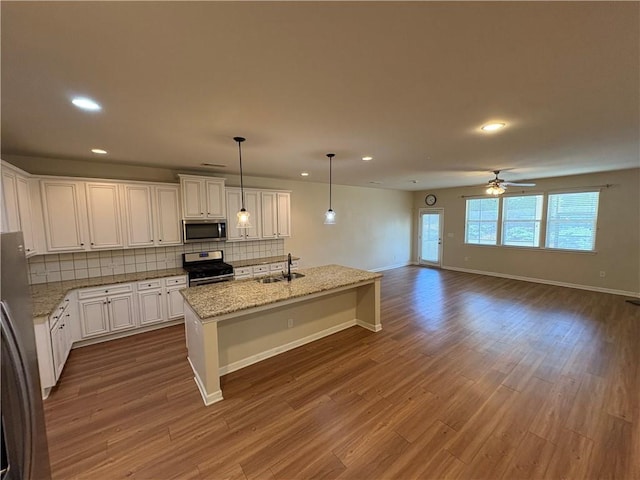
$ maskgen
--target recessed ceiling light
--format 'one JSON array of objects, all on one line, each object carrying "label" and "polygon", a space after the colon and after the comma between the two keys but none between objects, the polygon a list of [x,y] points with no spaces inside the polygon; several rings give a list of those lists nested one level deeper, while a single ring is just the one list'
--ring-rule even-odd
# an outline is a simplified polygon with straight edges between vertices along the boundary
[{"label": "recessed ceiling light", "polygon": [[308,177],[310,174],[307,172],[301,172],[300,175],[304,177]]},{"label": "recessed ceiling light", "polygon": [[363,159],[361,160],[366,161],[370,161],[374,158],[370,156],[365,156],[361,158]]},{"label": "recessed ceiling light", "polygon": [[486,132],[491,132],[499,130],[505,127],[505,123],[488,123],[490,124],[482,125],[481,129]]},{"label": "recessed ceiling light", "polygon": [[106,150],[102,149],[94,148],[95,149],[91,149],[91,153],[92,151],[95,155],[96,154],[104,155],[108,153]]},{"label": "recessed ceiling light", "polygon": [[72,103],[77,107],[84,110],[89,111],[100,111],[102,107],[98,103],[91,99],[84,97],[76,97],[72,99]]}]

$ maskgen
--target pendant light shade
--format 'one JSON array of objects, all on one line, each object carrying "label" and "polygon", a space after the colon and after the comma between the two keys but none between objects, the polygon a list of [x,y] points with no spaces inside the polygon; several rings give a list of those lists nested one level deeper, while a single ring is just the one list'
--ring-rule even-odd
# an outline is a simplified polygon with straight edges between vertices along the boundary
[{"label": "pendant light shade", "polygon": [[245,208],[244,200],[243,177],[242,160],[242,156],[241,145],[246,139],[242,137],[234,137],[233,139],[238,143],[239,157],[240,171],[241,193],[241,208],[237,215],[237,223],[236,228],[244,229],[251,228],[250,218],[250,214]]},{"label": "pendant light shade", "polygon": [[329,153],[325,155],[330,159],[330,166],[329,199],[329,209],[325,213],[325,219],[324,224],[331,225],[336,223],[336,213],[333,211],[331,203],[332,197],[332,160],[335,155],[334,153]]}]

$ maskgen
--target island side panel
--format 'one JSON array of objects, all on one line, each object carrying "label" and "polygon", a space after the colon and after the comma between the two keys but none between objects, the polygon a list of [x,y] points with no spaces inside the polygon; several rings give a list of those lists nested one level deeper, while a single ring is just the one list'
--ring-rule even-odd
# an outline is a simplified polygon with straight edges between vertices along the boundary
[{"label": "island side panel", "polygon": [[381,283],[379,278],[372,283],[360,286],[357,290],[357,305],[356,314],[357,324],[362,327],[375,332],[382,330],[380,314],[380,301]]},{"label": "island side panel", "polygon": [[209,405],[223,399],[219,379],[218,342],[217,322],[203,323],[186,301],[184,305],[185,319],[185,333],[188,352],[188,358],[195,375],[194,379],[201,393],[205,405]]},{"label": "island side panel", "polygon": [[[302,299],[298,302],[268,310],[246,314],[239,312],[238,317],[218,322],[219,353],[220,371],[221,375],[228,373],[350,327],[356,325],[356,304],[358,296],[356,288],[306,300]],[[289,320],[293,320],[290,328]]]}]

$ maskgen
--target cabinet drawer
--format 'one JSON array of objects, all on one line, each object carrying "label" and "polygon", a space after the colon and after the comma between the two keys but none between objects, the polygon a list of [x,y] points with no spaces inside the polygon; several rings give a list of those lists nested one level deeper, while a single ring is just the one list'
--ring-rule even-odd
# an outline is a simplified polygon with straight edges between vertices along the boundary
[{"label": "cabinet drawer", "polygon": [[126,293],[132,292],[133,288],[132,284],[119,284],[115,285],[110,285],[99,287],[93,288],[83,289],[78,292],[78,298],[83,299],[96,297],[115,294]]},{"label": "cabinet drawer", "polygon": [[291,269],[295,269],[299,268],[299,260],[293,260],[291,265]]},{"label": "cabinet drawer", "polygon": [[252,272],[254,276],[257,275],[267,275],[271,272],[270,271],[269,265],[257,265],[252,267]]},{"label": "cabinet drawer", "polygon": [[166,278],[164,279],[166,287],[175,286],[186,286],[187,280],[186,276],[176,276],[178,277],[172,277]]},{"label": "cabinet drawer", "polygon": [[274,263],[270,264],[270,271],[284,271],[286,268],[286,262],[280,262],[278,263]]},{"label": "cabinet drawer", "polygon": [[234,268],[234,276],[237,277],[242,277],[251,276],[253,273],[252,267],[242,267],[238,268]]},{"label": "cabinet drawer", "polygon": [[49,318],[49,322],[51,330],[57,325],[58,320],[64,316],[68,309],[69,305],[69,298],[65,298],[59,305],[51,314]]},{"label": "cabinet drawer", "polygon": [[159,289],[162,287],[162,283],[160,279],[153,279],[155,280],[150,280],[138,282],[137,285],[137,289],[138,291],[142,291],[152,289]]}]

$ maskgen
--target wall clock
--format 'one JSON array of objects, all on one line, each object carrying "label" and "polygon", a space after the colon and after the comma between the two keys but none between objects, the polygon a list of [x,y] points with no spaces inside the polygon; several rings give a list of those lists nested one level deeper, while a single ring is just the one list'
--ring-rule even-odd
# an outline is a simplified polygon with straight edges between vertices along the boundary
[{"label": "wall clock", "polygon": [[435,205],[437,200],[436,196],[432,194],[428,194],[425,198],[425,201],[426,205],[431,206]]}]

